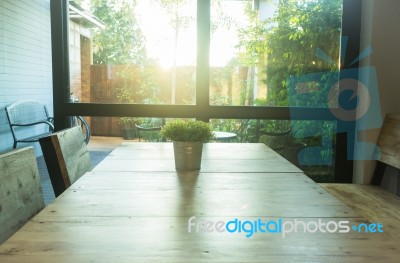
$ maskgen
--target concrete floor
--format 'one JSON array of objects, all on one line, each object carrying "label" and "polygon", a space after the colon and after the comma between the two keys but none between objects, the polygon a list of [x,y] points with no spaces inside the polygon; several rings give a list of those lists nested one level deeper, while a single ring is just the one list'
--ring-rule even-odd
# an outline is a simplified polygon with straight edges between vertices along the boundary
[{"label": "concrete floor", "polygon": [[108,151],[112,150],[122,143],[123,140],[122,137],[108,137],[96,136],[92,136],[90,139],[89,143],[87,146],[89,151]]},{"label": "concrete floor", "polygon": [[[93,166],[94,167],[100,162],[116,147],[124,140],[120,137],[106,137],[92,136],[88,145],[88,149],[90,154]],[[37,158],[37,161],[39,170],[43,193],[46,205],[53,201],[55,197],[47,169],[43,156]]]}]

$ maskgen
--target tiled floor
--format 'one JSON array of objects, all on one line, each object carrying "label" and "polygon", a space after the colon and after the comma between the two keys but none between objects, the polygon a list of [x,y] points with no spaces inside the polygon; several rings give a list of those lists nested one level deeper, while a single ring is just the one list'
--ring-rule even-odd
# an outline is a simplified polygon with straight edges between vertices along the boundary
[{"label": "tiled floor", "polygon": [[[101,137],[93,136],[90,141],[88,145],[88,150],[89,150],[93,166],[94,167],[101,161],[117,146],[122,142],[122,138],[118,137]],[[55,197],[47,169],[43,156],[37,158],[37,160],[40,176],[42,187],[43,192],[46,205],[53,201]]]}]

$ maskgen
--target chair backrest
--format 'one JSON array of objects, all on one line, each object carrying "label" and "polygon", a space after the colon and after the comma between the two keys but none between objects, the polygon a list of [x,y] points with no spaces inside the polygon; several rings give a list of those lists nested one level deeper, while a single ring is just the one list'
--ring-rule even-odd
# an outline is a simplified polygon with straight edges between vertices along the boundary
[{"label": "chair backrest", "polygon": [[16,124],[23,124],[37,122],[45,120],[48,120],[49,116],[46,105],[36,101],[23,100],[12,104],[6,107],[6,111],[9,121],[11,125]]},{"label": "chair backrest", "polygon": [[53,131],[54,127],[52,121],[54,119],[49,116],[46,105],[36,101],[25,100],[21,100],[10,105],[5,108],[6,113],[9,123],[12,135],[14,139],[13,148],[17,148],[17,143],[22,142],[37,142],[39,138],[45,136]]},{"label": "chair backrest", "polygon": [[92,169],[92,166],[89,152],[86,146],[85,139],[80,126],[75,126],[75,127],[63,130],[52,134],[39,140],[45,161],[56,197],[60,195],[64,191],[84,174]]},{"label": "chair backrest", "polygon": [[45,205],[40,182],[40,177],[34,151],[32,147],[25,147],[2,154],[0,154],[0,245],[14,233],[27,221],[41,210]]},{"label": "chair backrest", "polygon": [[377,145],[373,157],[376,158],[377,162],[372,179],[371,184],[374,185],[381,185],[383,180],[386,168],[388,165],[398,169],[400,169],[400,114],[387,114],[380,132]]},{"label": "chair backrest", "polygon": [[161,138],[160,131],[162,127],[165,123],[165,119],[153,118],[145,118],[140,125],[135,124],[137,131],[139,141],[154,141],[158,142],[165,141],[162,137]]},{"label": "chair backrest", "polygon": [[379,158],[378,160],[384,163],[394,167],[400,169],[400,114],[387,114],[380,132],[377,145],[379,146],[380,152]]},{"label": "chair backrest", "polygon": [[160,134],[159,133],[161,129],[161,126],[157,127],[145,127],[138,125],[135,124],[137,131],[139,142],[143,140],[146,141],[161,141],[162,139]]}]

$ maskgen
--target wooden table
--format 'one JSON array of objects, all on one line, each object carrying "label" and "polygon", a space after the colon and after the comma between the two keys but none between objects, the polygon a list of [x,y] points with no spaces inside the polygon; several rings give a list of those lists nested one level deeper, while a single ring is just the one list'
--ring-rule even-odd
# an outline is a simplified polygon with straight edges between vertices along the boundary
[{"label": "wooden table", "polygon": [[204,146],[202,169],[200,173],[177,173],[174,168],[172,143],[124,143],[117,148],[91,172],[85,175],[29,222],[0,248],[0,262],[190,262],[399,262],[399,244],[391,239],[384,233],[359,233],[352,231],[348,233],[290,233],[284,239],[280,233],[255,233],[247,239],[245,233],[213,232],[188,232],[188,220],[193,216],[198,220],[218,221],[243,220],[301,220],[308,222],[321,219],[325,222],[330,221],[348,220],[352,225],[366,221],[351,209],[329,194],[306,176],[296,167],[262,144],[211,143]]}]

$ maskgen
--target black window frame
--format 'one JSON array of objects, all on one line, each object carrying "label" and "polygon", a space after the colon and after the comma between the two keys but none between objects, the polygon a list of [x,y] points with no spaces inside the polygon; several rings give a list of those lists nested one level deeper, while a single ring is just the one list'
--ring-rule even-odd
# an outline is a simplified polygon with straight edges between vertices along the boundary
[{"label": "black window frame", "polygon": [[[262,119],[285,120],[335,120],[333,113],[339,109],[319,108],[307,108],[235,106],[214,106],[209,104],[209,56],[201,54],[209,54],[210,30],[210,0],[197,0],[198,11],[197,18],[198,27],[197,38],[197,60],[196,101],[195,105],[156,105],[134,104],[109,104],[87,103],[70,103],[69,46],[68,42],[69,26],[68,0],[50,0],[51,18],[53,78],[53,105],[55,121],[55,130],[60,130],[70,127],[68,116],[80,115],[87,116],[119,117],[128,116],[171,118],[194,118],[206,121],[213,119]],[[342,35],[348,36],[348,42],[346,59],[354,58],[358,56],[360,49],[361,15],[362,7],[362,0],[343,0]],[[336,135],[335,174],[335,182],[346,183],[352,182],[353,170],[353,162],[346,157],[348,138],[346,133]],[[295,118],[290,117],[292,111],[296,111]],[[359,64],[355,63],[350,68],[358,68]],[[351,64],[346,61],[342,65]],[[342,69],[348,69],[344,65]]]}]

